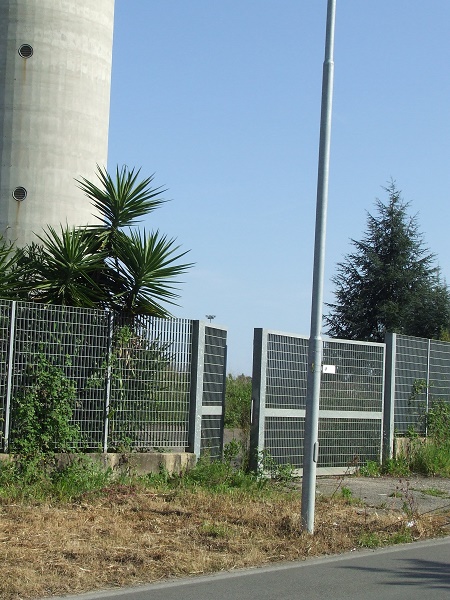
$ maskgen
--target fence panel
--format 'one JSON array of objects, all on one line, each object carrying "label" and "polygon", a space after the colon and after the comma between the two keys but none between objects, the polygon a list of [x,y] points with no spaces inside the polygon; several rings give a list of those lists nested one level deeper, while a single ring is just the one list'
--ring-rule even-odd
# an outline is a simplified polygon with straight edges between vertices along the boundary
[{"label": "fence panel", "polygon": [[[226,372],[226,330],[185,319],[161,319],[141,316],[130,325],[106,311],[8,301],[0,301],[0,440],[3,453],[8,449],[8,405],[34,384],[38,365],[48,364],[59,368],[76,387],[76,402],[72,422],[80,431],[79,447],[86,450],[104,450],[131,449],[146,451],[169,449],[184,452],[197,434],[196,455],[207,449],[213,457],[221,456],[223,441],[223,412]],[[200,400],[199,426],[191,432],[190,405],[198,396]],[[193,357],[202,358],[198,377],[193,378]],[[203,334],[198,336],[199,327]]]},{"label": "fence panel", "polygon": [[204,361],[203,380],[201,442],[201,453],[208,452],[212,459],[221,458],[223,449],[223,433],[227,351],[227,331],[221,328],[205,325]]},{"label": "fence panel", "polygon": [[[406,434],[409,430],[413,430],[420,434],[426,435],[424,416],[433,401],[438,400],[450,402],[450,343],[396,334],[388,334],[386,338],[392,381],[387,381],[386,398],[391,404],[395,430],[401,434]],[[393,436],[391,433],[391,446]]]},{"label": "fence panel", "polygon": [[[381,453],[383,399],[384,387],[384,344],[370,344],[340,340],[328,340],[323,343],[323,358],[319,418],[319,472],[342,472],[351,465],[369,460],[379,460]],[[304,425],[305,419],[308,341],[307,337],[256,329],[254,343],[252,427],[251,436],[251,451],[255,467],[255,458],[261,451],[267,452],[279,466],[288,463],[301,470],[303,464]]]},{"label": "fence panel", "polygon": [[227,333],[225,329],[211,326],[199,321],[193,321],[193,346],[191,385],[191,396],[189,426],[189,450],[199,456],[207,452],[212,459],[221,458],[223,445],[223,428],[226,369]]},{"label": "fence panel", "polygon": [[107,354],[108,328],[108,315],[104,311],[27,303],[17,303],[15,326],[13,368],[11,396],[13,398],[33,385],[36,366],[44,361],[61,369],[66,377],[76,384],[77,399],[73,417],[73,424],[78,426],[80,431],[79,447],[98,450],[102,443],[105,395],[104,374],[104,366]]},{"label": "fence panel", "polygon": [[114,449],[130,447],[142,451],[148,451],[171,448],[184,451],[188,443],[188,429],[191,347],[191,321],[183,319],[159,319],[152,317],[140,317],[132,328],[126,325],[116,324],[110,353],[111,379],[109,406],[109,448]]}]

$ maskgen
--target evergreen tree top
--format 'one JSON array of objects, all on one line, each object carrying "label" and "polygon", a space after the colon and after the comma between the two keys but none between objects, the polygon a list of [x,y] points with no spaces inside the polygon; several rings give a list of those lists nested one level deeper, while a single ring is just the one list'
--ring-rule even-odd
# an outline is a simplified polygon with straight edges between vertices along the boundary
[{"label": "evergreen tree top", "polygon": [[391,181],[388,187],[384,188],[388,196],[387,201],[375,200],[376,214],[367,213],[367,229],[361,241],[351,239],[354,251],[346,256],[343,262],[337,263],[337,274],[331,279],[335,287],[335,303],[328,304],[330,311],[325,317],[328,334],[334,337],[372,341],[383,341],[386,332],[394,332],[425,337],[439,337],[448,326],[450,319],[450,297],[447,287],[440,279],[439,269],[435,262],[436,257],[425,245],[423,235],[419,230],[417,215],[408,215],[409,204],[403,200],[395,182]]}]

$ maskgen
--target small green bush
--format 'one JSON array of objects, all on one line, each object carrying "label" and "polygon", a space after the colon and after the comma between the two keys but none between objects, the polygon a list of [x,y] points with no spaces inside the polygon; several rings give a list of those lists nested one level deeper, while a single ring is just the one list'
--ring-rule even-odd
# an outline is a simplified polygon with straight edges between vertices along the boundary
[{"label": "small green bush", "polygon": [[79,429],[71,423],[76,400],[76,385],[66,377],[62,369],[52,364],[43,354],[36,356],[35,362],[27,367],[21,388],[12,400],[10,451],[15,454],[33,456],[50,452],[66,452],[74,449],[79,438]]},{"label": "small green bush", "polygon": [[248,433],[250,427],[252,386],[252,378],[243,374],[236,376],[229,374],[226,379],[225,406],[225,411],[224,424],[226,428],[240,428]]}]

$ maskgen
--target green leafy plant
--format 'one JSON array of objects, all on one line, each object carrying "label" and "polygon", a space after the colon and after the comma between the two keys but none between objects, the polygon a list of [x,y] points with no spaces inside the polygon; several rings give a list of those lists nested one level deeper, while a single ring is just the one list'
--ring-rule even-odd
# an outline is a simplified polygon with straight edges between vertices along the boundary
[{"label": "green leafy plant", "polygon": [[379,463],[375,461],[366,461],[366,463],[360,466],[358,470],[358,474],[365,477],[379,477],[381,473],[381,467]]},{"label": "green leafy plant", "polygon": [[433,402],[425,417],[425,422],[428,436],[436,445],[450,447],[450,403],[438,400]]},{"label": "green leafy plant", "polygon": [[243,374],[236,376],[228,374],[226,381],[225,404],[225,413],[224,422],[226,428],[241,428],[246,433],[248,433],[250,426],[252,389],[252,378]]},{"label": "green leafy plant", "polygon": [[410,403],[416,401],[418,397],[427,387],[427,382],[426,380],[422,378],[423,379],[415,379],[412,385],[412,389],[410,394],[409,401]]},{"label": "green leafy plant", "polygon": [[53,365],[44,355],[38,354],[34,363],[27,366],[20,389],[13,399],[11,415],[11,435],[10,448],[12,453],[29,456],[43,454],[51,452],[66,452],[74,449],[79,441],[79,429],[71,423],[76,400],[76,385],[66,377],[62,369]]},{"label": "green leafy plant", "polygon": [[372,549],[380,547],[382,545],[382,541],[378,533],[374,532],[363,532],[360,537],[358,543],[360,547],[368,548]]},{"label": "green leafy plant", "polygon": [[289,463],[279,464],[272,455],[268,449],[265,449],[260,452],[258,462],[259,466],[258,477],[269,477],[270,479],[278,482],[287,483],[291,482],[295,476],[295,466]]}]

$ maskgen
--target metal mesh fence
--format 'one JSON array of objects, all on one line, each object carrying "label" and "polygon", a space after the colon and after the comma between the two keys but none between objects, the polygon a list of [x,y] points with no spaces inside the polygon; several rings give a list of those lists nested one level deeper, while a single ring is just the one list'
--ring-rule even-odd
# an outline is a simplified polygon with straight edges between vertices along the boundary
[{"label": "metal mesh fence", "polygon": [[226,330],[215,328],[211,326],[205,326],[205,333],[204,369],[203,376],[203,406],[223,406],[225,383],[223,366],[226,361]]},{"label": "metal mesh fence", "polygon": [[109,446],[113,449],[130,446],[142,450],[150,450],[170,447],[185,448],[187,444],[190,383],[190,373],[191,321],[180,319],[163,320],[150,317],[141,317],[133,327],[125,325],[116,325],[113,337],[110,357],[111,371],[111,389],[109,409],[110,417],[110,427]]},{"label": "metal mesh fence", "polygon": [[434,401],[439,400],[450,402],[450,343],[396,334],[394,344],[395,368],[394,419],[395,428],[398,433],[406,434],[410,429],[425,435],[425,426],[424,415]]},{"label": "metal mesh fence", "polygon": [[202,415],[201,438],[201,455],[208,454],[211,459],[215,460],[221,458],[222,454],[222,447],[223,421],[221,415]]},{"label": "metal mesh fence", "polygon": [[429,401],[438,400],[442,400],[446,402],[450,402],[450,343],[432,340],[430,340],[429,378]]},{"label": "metal mesh fence", "polygon": [[[323,343],[323,370],[321,383],[319,421],[319,468],[345,469],[349,466],[368,460],[379,459],[381,455],[385,344],[372,344],[342,340],[328,340]],[[252,424],[252,452],[268,451],[275,463],[280,465],[288,463],[299,469],[303,466],[303,454],[307,372],[308,338],[264,330],[255,330],[254,381],[254,420]]]},{"label": "metal mesh fence", "polygon": [[[192,394],[191,372],[192,368],[193,321],[182,319],[161,319],[141,316],[131,324],[121,321],[106,311],[6,301],[0,301],[0,390],[1,450],[5,450],[5,429],[7,400],[13,404],[16,398],[32,388],[37,365],[50,365],[76,388],[76,399],[71,423],[79,428],[78,447],[86,450],[119,449],[157,450],[161,449],[186,450],[189,437],[189,413]],[[202,443],[216,455],[222,448],[222,409],[224,397],[226,346],[226,330],[206,326],[206,338],[199,341],[205,349],[204,377],[198,384],[206,408]],[[8,370],[11,326],[11,306],[15,307],[13,350]]]},{"label": "metal mesh fence", "polygon": [[369,460],[378,461],[380,457],[380,419],[372,419],[320,418],[319,423],[319,458],[318,467],[346,468],[363,464]]},{"label": "metal mesh fence", "polygon": [[222,456],[223,434],[223,416],[225,393],[225,387],[227,340],[227,331],[207,324],[205,330],[204,362],[203,367],[202,420],[201,447],[201,453],[207,452],[212,459],[218,459]]},{"label": "metal mesh fence", "polygon": [[384,345],[377,345],[334,340],[323,342],[323,364],[331,366],[330,373],[326,368],[322,374],[321,401],[320,408],[327,410],[366,411],[382,411],[384,376]]},{"label": "metal mesh fence", "polygon": [[297,468],[302,468],[303,462],[304,426],[305,419],[300,417],[277,417],[267,416],[264,425],[264,436],[265,438],[264,451],[267,451],[276,464],[280,465],[289,464]]},{"label": "metal mesh fence", "polygon": [[265,401],[267,408],[290,409],[305,408],[306,394],[308,340],[304,338],[284,335],[277,333],[268,333],[267,342],[267,365]]},{"label": "metal mesh fence", "polygon": [[108,335],[108,315],[102,311],[24,303],[17,303],[14,348],[14,364],[12,398],[33,384],[33,375],[38,362],[44,360],[55,367],[59,367],[66,377],[76,385],[77,399],[72,422],[80,428],[80,446],[87,448],[98,448],[102,441],[104,409],[104,378],[99,385],[96,383],[106,359]]}]

